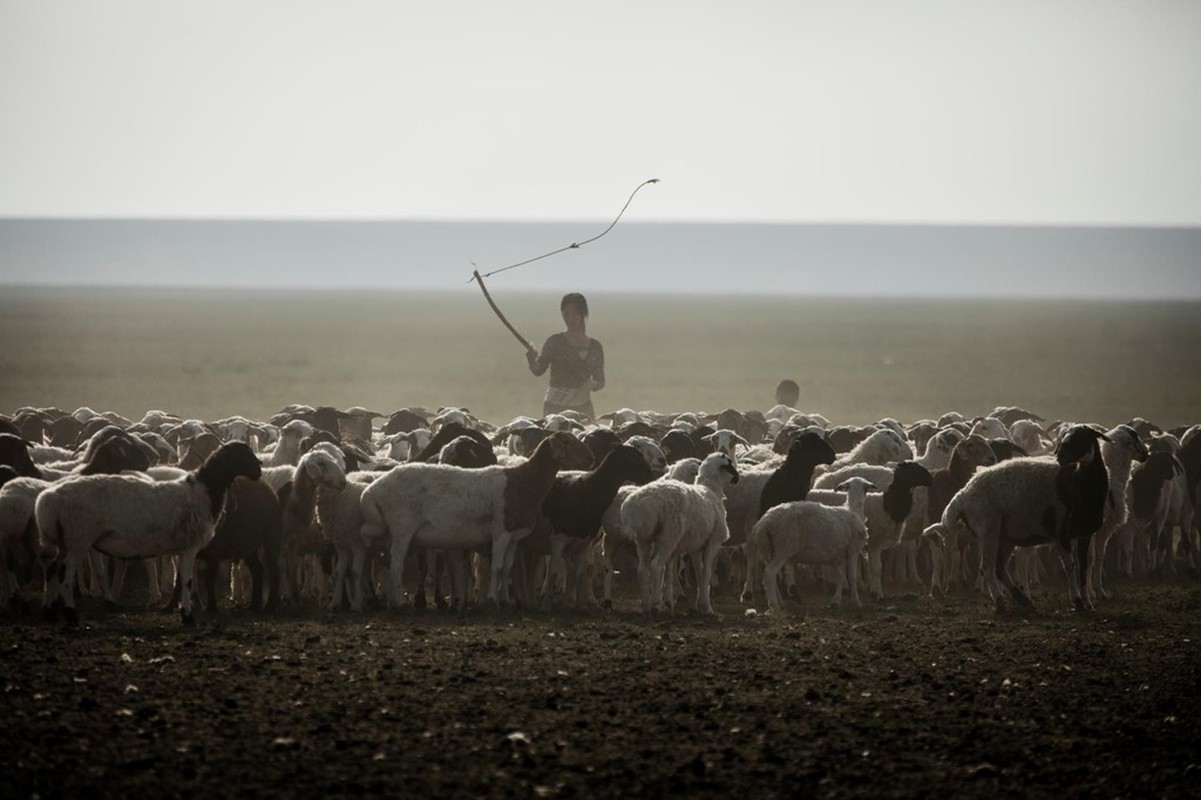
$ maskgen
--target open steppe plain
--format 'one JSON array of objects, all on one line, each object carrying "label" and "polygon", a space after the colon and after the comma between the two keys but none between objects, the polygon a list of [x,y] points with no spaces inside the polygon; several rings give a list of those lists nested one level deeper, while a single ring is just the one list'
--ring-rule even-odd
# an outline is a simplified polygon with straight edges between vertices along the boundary
[{"label": "open steppe plain", "polygon": [[[829,611],[816,595],[780,615],[750,615],[724,591],[716,599],[718,618],[642,618],[626,585],[613,612],[321,613],[299,609],[268,617],[236,610],[187,630],[173,613],[81,605],[84,627],[71,631],[26,619],[0,619],[0,759],[5,797],[204,796],[783,796],[1196,796],[1201,789],[1201,588],[1190,575],[1164,585],[1123,585],[1091,615],[1072,613],[1063,590],[1040,592],[1030,615],[997,615],[980,596],[932,600],[913,594],[860,610]],[[1139,415],[1167,427],[1201,421],[1201,307],[1194,303],[1011,302],[595,295],[590,330],[607,348],[609,386],[595,398],[599,412],[624,406],[665,411],[767,408],[775,382],[789,376],[801,383],[803,408],[858,425],[889,415],[905,422],[955,409],[970,415],[1019,404],[1047,417],[1115,424]],[[236,414],[263,420],[289,403],[367,406],[384,413],[406,406],[462,405],[494,423],[540,411],[543,383],[526,374],[522,354],[470,286],[458,294],[5,287],[0,299],[0,412],[26,405],[113,410],[136,419],[151,407],[209,420]],[[536,343],[559,328],[557,295],[511,295],[492,287],[510,319]]]}]

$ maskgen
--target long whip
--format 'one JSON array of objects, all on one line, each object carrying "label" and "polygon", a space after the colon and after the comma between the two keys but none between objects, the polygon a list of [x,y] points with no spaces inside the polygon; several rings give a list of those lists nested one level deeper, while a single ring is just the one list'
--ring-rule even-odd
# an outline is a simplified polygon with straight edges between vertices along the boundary
[{"label": "long whip", "polygon": [[490,295],[484,282],[484,278],[538,261],[545,258],[573,249],[578,249],[601,238],[610,232],[622,217],[639,190],[649,184],[659,183],[659,179],[655,178],[646,180],[635,188],[614,220],[600,233],[588,239],[570,244],[531,258],[481,274],[478,270],[474,270],[468,282],[477,281],[489,305],[500,320],[519,342],[529,351],[536,349],[515,328],[505,317]]}]

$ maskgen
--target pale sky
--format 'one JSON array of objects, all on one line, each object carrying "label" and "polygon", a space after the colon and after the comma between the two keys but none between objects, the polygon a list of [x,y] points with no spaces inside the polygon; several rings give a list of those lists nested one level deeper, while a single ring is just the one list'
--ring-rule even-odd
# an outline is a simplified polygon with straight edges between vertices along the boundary
[{"label": "pale sky", "polygon": [[61,2],[0,0],[0,217],[141,217],[609,220],[640,181],[658,176],[629,209],[629,220],[1201,226],[1201,2],[1108,1],[898,2],[544,2],[529,0],[474,2]]}]

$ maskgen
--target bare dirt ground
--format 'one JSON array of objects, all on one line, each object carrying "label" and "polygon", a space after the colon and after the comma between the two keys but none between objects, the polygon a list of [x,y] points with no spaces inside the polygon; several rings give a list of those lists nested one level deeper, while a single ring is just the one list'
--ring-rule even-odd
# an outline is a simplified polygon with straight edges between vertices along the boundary
[{"label": "bare dirt ground", "polygon": [[938,601],[912,595],[856,611],[828,611],[814,595],[784,614],[748,616],[731,598],[718,598],[716,620],[683,613],[669,619],[643,619],[628,595],[614,612],[576,613],[470,612],[461,616],[432,611],[354,615],[301,612],[272,617],[234,610],[189,630],[168,612],[110,611],[84,602],[78,631],[27,620],[0,620],[0,757],[5,797],[148,796],[336,796],[365,793],[408,796],[920,796],[957,795],[1197,797],[1201,787],[1201,583],[1183,582],[1168,586],[1123,587],[1093,615],[1073,614],[1059,591],[1036,595],[1036,613],[998,616],[978,597]]}]

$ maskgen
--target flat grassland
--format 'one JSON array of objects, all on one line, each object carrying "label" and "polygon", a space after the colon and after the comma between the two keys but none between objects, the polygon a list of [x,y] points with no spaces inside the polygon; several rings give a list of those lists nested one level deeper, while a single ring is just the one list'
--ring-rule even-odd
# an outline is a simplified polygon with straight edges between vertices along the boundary
[{"label": "flat grassland", "polygon": [[[1044,302],[1001,300],[877,300],[786,297],[643,296],[591,295],[590,332],[606,346],[608,387],[594,398],[598,413],[623,407],[664,411],[769,408],[777,381],[790,376],[802,385],[801,406],[841,424],[863,424],[888,416],[907,422],[955,410],[971,415],[986,413],[998,405],[1021,405],[1046,417],[1115,424],[1139,415],[1166,427],[1201,422],[1201,303]],[[521,348],[502,327],[473,285],[454,293],[4,287],[0,299],[0,413],[26,405],[113,410],[135,419],[152,407],[205,420],[236,414],[263,420],[287,404],[365,406],[385,414],[405,406],[460,405],[497,424],[520,414],[539,415],[545,380],[529,376]],[[557,296],[513,294],[491,287],[506,316],[537,346],[560,327]]]}]

